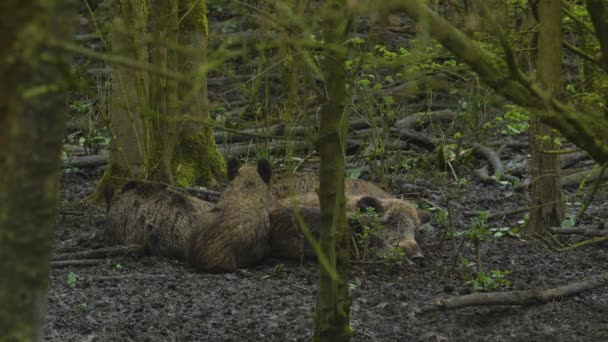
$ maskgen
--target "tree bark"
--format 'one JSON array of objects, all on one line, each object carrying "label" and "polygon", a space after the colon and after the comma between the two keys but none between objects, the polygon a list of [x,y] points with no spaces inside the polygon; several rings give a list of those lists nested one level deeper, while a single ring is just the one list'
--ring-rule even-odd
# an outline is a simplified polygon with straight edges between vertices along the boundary
[{"label": "tree bark", "polygon": [[[144,71],[132,69],[124,66],[117,65],[113,67],[110,128],[112,135],[112,139],[109,168],[106,173],[116,177],[133,178],[144,178],[147,171],[145,164],[146,154],[146,141],[141,116],[149,113],[147,88],[148,84],[148,77]],[[146,30],[147,11],[141,3],[132,5],[129,1],[116,1],[118,5],[116,16],[112,24],[111,33],[112,53],[118,55],[127,57],[137,61],[143,62],[147,61],[147,47],[143,40]]]},{"label": "tree bark", "polygon": [[[181,115],[178,96],[178,84],[177,80],[160,75],[154,75],[149,85],[150,93],[150,104],[151,114],[148,118],[153,139],[150,143],[152,152],[148,163],[157,165],[151,169],[151,179],[173,185],[173,165],[174,153],[178,137],[178,130],[181,125],[178,120]],[[179,0],[152,0],[150,4],[150,15],[148,21],[152,31],[153,40],[150,48],[151,62],[158,68],[175,72],[178,70],[178,52],[176,48],[178,44],[179,18],[178,7],[179,9]]]},{"label": "tree bark", "polygon": [[347,97],[345,67],[345,52],[334,48],[341,45],[346,39],[347,16],[344,0],[332,0],[324,10],[323,25],[325,44],[330,45],[335,49],[326,50],[323,67],[328,98],[322,108],[319,141],[320,163],[320,192],[321,222],[320,241],[321,247],[331,265],[335,265],[337,278],[332,278],[325,268],[319,266],[316,312],[313,341],[348,341],[352,334],[349,324],[350,300],[348,294],[350,239],[350,233],[346,222],[344,184],[346,139],[348,130],[349,112],[346,106]]},{"label": "tree bark", "polygon": [[65,122],[66,90],[61,88],[66,84],[64,71],[69,70],[65,52],[48,48],[44,43],[50,40],[67,40],[71,38],[75,11],[72,1],[39,0],[35,1],[3,1],[0,7],[0,78],[3,85],[0,94],[0,117],[3,125],[0,152],[0,272],[0,331],[3,339],[10,341],[42,341],[46,312],[50,259],[58,211],[60,164],[60,153]]},{"label": "tree bark", "polygon": [[183,105],[182,113],[189,119],[181,127],[177,154],[173,163],[179,185],[192,185],[196,181],[202,184],[209,184],[223,178],[226,171],[224,161],[216,144],[210,119],[207,80],[207,76],[197,71],[202,65],[207,64],[207,43],[209,34],[205,2],[196,0],[180,0],[180,12],[179,41],[181,45],[191,49],[192,53],[182,54],[179,63],[180,69],[194,76],[193,86],[181,85],[180,90],[180,100]]},{"label": "tree bark", "polygon": [[[558,150],[559,146],[554,141],[558,135],[548,126],[541,122],[537,115],[531,116],[530,145],[531,162],[530,167],[532,181],[531,188],[531,207],[529,221],[524,233],[530,236],[548,233],[548,227],[559,226],[564,216],[564,208],[562,199],[560,169],[560,154],[542,153],[546,150]],[[541,86],[548,92],[550,97],[555,97],[560,92],[561,84],[561,0],[541,0],[538,4],[539,27],[536,62],[537,75]]]}]

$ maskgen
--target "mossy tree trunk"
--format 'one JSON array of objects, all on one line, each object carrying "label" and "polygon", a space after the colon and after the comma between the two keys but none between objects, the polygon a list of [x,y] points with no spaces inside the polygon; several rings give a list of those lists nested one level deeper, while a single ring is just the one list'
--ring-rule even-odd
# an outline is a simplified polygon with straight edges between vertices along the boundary
[{"label": "mossy tree trunk", "polygon": [[[152,81],[149,86],[150,92],[150,116],[146,118],[151,128],[150,135],[154,139],[149,144],[151,152],[149,163],[151,167],[151,179],[173,185],[173,171],[172,164],[178,133],[180,111],[178,100],[178,82],[174,79],[158,74],[151,77]],[[151,63],[161,70],[178,71],[178,54],[176,50],[178,43],[178,14],[179,0],[151,0],[150,7],[149,27],[151,27],[153,40],[150,47]]]},{"label": "mossy tree trunk", "polygon": [[205,2],[196,0],[180,0],[180,14],[179,39],[180,45],[188,48],[193,52],[181,54],[179,62],[180,70],[194,75],[194,81],[192,85],[181,85],[180,92],[181,110],[186,119],[180,130],[180,136],[177,154],[173,164],[178,182],[184,184],[191,184],[196,181],[206,184],[211,183],[222,178],[226,172],[224,161],[216,145],[210,123],[207,81],[206,75],[200,73],[197,69],[207,63],[207,45],[209,32],[208,27]]},{"label": "mossy tree trunk", "polygon": [[0,117],[3,124],[0,148],[0,296],[0,339],[10,341],[42,341],[46,313],[50,260],[58,210],[60,169],[60,153],[65,123],[67,71],[69,67],[65,52],[47,48],[44,43],[50,40],[67,40],[71,39],[75,8],[72,0],[9,1],[0,3],[0,76],[2,87],[0,94]]},{"label": "mossy tree trunk", "polygon": [[[545,153],[545,151],[555,151],[560,147],[554,142],[558,135],[548,126],[542,123],[537,116],[533,115],[531,119],[530,142],[531,164],[530,163],[532,180],[531,191],[532,196],[531,207],[528,225],[525,230],[526,235],[533,236],[539,234],[546,234],[550,226],[559,226],[564,216],[564,210],[562,198],[559,154]],[[539,27],[536,62],[537,76],[542,87],[553,97],[559,93],[561,86],[561,0],[541,0],[538,4]]]},{"label": "mossy tree trunk", "polygon": [[[118,11],[112,30],[112,43],[113,53],[147,64],[149,57],[156,69],[174,74],[178,71],[192,76],[192,80],[180,84],[175,78],[159,72],[151,73],[120,66],[114,66],[111,128],[113,141],[109,166],[97,189],[117,179],[131,178],[153,180],[171,184],[190,185],[197,181],[207,184],[225,175],[224,161],[216,146],[209,122],[206,76],[198,71],[199,67],[206,63],[206,45],[208,33],[204,1],[188,0],[153,1],[149,2],[141,1],[116,0]],[[186,48],[180,50],[180,44]]]},{"label": "mossy tree trunk", "polygon": [[339,48],[346,38],[347,16],[344,0],[332,0],[327,2],[323,12],[323,28],[325,44],[332,48],[325,50],[325,57],[322,67],[328,96],[321,110],[321,121],[318,145],[320,154],[320,192],[321,220],[320,245],[330,264],[335,267],[337,279],[332,278],[324,267],[319,267],[319,273],[317,289],[316,315],[314,325],[313,341],[348,341],[351,335],[350,323],[350,299],[348,295],[350,236],[349,226],[346,224],[344,187],[346,138],[348,129],[349,111],[346,107],[347,96],[345,66],[345,53]]},{"label": "mossy tree trunk", "polygon": [[[110,159],[106,173],[120,178],[147,178],[147,168],[145,164],[147,157],[145,128],[142,121],[142,116],[147,116],[149,111],[148,102],[148,76],[144,71],[134,70],[124,66],[113,66],[110,129],[112,136],[112,143],[110,149]],[[111,48],[113,54],[126,57],[141,62],[147,62],[147,49],[144,39],[146,33],[147,9],[143,1],[130,1],[116,0],[114,4],[115,18],[112,23],[111,32]]]}]

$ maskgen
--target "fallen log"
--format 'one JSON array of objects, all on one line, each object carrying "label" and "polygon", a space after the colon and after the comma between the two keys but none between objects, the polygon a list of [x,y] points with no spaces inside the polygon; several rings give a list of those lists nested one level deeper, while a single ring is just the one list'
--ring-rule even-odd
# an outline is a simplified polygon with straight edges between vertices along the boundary
[{"label": "fallen log", "polygon": [[72,167],[77,168],[91,168],[106,165],[109,159],[109,155],[105,153],[103,154],[88,156],[75,156],[67,158],[62,161],[64,168]]},{"label": "fallen log", "polygon": [[608,284],[608,272],[586,280],[551,289],[543,290],[531,290],[523,291],[501,292],[476,293],[463,296],[437,300],[432,303],[434,308],[443,310],[450,309],[455,309],[463,307],[478,306],[511,305],[526,305],[546,303],[555,300],[571,296]]},{"label": "fallen log", "polygon": [[[586,170],[568,175],[562,176],[562,186],[565,187],[578,185],[584,181],[588,183],[598,179],[600,175],[602,168],[596,167],[589,170]],[[602,179],[608,179],[608,173],[602,173]]]},{"label": "fallen log", "polygon": [[601,223],[599,225],[589,226],[567,227],[553,227],[549,228],[550,232],[554,234],[577,234],[586,236],[591,237],[600,237],[608,235],[608,229],[603,229],[605,224]]}]

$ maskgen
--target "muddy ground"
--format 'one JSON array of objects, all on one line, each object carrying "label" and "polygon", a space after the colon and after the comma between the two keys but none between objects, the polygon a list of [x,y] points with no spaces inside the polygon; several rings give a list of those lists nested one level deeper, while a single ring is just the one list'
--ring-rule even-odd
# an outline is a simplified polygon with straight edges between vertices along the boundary
[{"label": "muddy ground", "polygon": [[[194,272],[181,262],[153,257],[124,257],[110,260],[105,264],[95,266],[54,268],[51,274],[48,321],[46,325],[46,341],[308,341],[311,337],[317,269],[314,262],[302,264],[280,260],[267,260],[263,265],[231,274],[203,274]],[[470,287],[465,286],[460,265],[453,269],[454,243],[441,237],[446,228],[435,217],[417,236],[426,256],[423,262],[393,270],[381,265],[366,266],[355,265],[352,274],[353,303],[351,317],[354,341],[608,341],[608,288],[604,287],[550,303],[521,307],[512,306],[467,308],[453,311],[427,311],[428,304],[435,299],[471,293]],[[481,254],[485,269],[510,270],[511,286],[505,289],[519,290],[549,288],[580,280],[608,270],[608,251],[605,244],[589,246],[564,253],[556,253],[539,244],[504,237],[491,239],[483,244]],[[100,232],[104,223],[104,210],[83,204],[82,200],[91,193],[100,170],[71,172],[63,175],[62,206],[56,238],[56,253],[104,247]],[[493,212],[525,205],[526,194],[500,185],[485,185],[473,180],[462,188],[454,205],[455,229],[466,230],[470,219],[463,214],[465,210],[486,210]],[[593,216],[604,219],[607,202],[605,186],[590,209]],[[516,225],[521,216],[514,215],[504,220],[489,221],[491,227]],[[440,201],[440,195],[432,191],[425,195],[428,201]],[[282,262],[286,267],[282,273],[273,272],[274,266]],[[468,258],[474,258],[470,248],[465,248]]]}]

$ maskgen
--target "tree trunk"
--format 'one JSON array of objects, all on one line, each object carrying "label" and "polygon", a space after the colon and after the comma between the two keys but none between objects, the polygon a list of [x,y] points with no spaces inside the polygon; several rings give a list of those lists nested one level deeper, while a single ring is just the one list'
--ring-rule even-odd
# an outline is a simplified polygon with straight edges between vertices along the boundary
[{"label": "tree trunk", "polygon": [[45,48],[45,42],[51,40],[70,39],[75,11],[72,1],[39,0],[35,1],[3,1],[0,7],[0,78],[3,85],[0,94],[0,118],[4,125],[0,149],[0,275],[0,333],[4,341],[42,341],[46,313],[50,260],[58,211],[60,164],[60,153],[65,122],[66,91],[62,88],[66,76],[62,72],[69,69],[65,52]]},{"label": "tree trunk", "polygon": [[[152,151],[149,162],[155,166],[151,168],[151,179],[173,185],[173,165],[174,151],[177,144],[180,113],[178,94],[178,82],[174,79],[161,75],[154,75],[150,84],[150,104],[151,114],[149,120],[153,142],[150,143]],[[151,63],[161,70],[178,71],[178,53],[176,49],[178,42],[178,16],[179,0],[152,0],[150,4],[150,11],[149,24],[152,31],[153,41],[150,48]]]},{"label": "tree trunk", "polygon": [[325,9],[323,21],[326,44],[333,48],[326,50],[323,69],[328,97],[321,110],[321,120],[319,140],[320,164],[320,192],[321,222],[320,241],[321,247],[331,265],[335,267],[337,279],[333,279],[327,271],[320,264],[319,271],[313,341],[348,341],[352,334],[349,324],[350,300],[348,294],[350,239],[350,231],[346,223],[344,185],[345,163],[345,148],[349,117],[349,112],[346,106],[346,97],[345,52],[337,49],[345,40],[347,21],[345,4],[343,0],[332,0]]},{"label": "tree trunk", "polygon": [[178,184],[185,185],[190,185],[197,181],[203,184],[208,184],[223,178],[226,172],[224,161],[216,145],[212,128],[210,124],[207,83],[207,76],[198,71],[199,67],[207,63],[207,53],[208,27],[205,2],[194,0],[180,0],[180,14],[179,41],[181,45],[190,49],[193,53],[184,53],[179,60],[180,70],[193,75],[195,81],[193,86],[181,85],[180,90],[180,98],[182,105],[182,112],[190,120],[181,127],[177,154],[173,163]]},{"label": "tree trunk", "polygon": [[[194,78],[193,86],[187,86],[170,77],[155,73],[150,75],[143,71],[120,66],[114,67],[111,128],[113,140],[110,162],[103,179],[99,182],[98,189],[117,178],[150,179],[170,184],[176,183],[183,186],[190,185],[197,181],[207,183],[223,177],[225,173],[224,161],[215,143],[209,121],[206,75],[198,72],[198,68],[206,63],[206,45],[208,33],[204,1],[188,0],[153,1],[148,5],[141,1],[116,0],[121,9],[112,29],[112,52],[146,64],[150,55],[151,63],[159,69],[174,72],[180,71]],[[152,43],[146,42],[149,26],[152,32]],[[180,51],[179,44],[188,48]]]},{"label": "tree trunk", "polygon": [[[94,200],[101,200],[101,189],[107,184],[119,183],[124,179],[147,179],[149,175],[149,160],[150,152],[149,124],[143,118],[149,117],[148,86],[149,81],[147,73],[141,70],[136,70],[120,65],[115,65],[112,71],[112,83],[111,112],[109,128],[111,133],[110,159],[102,178],[98,183],[96,191],[92,196]],[[135,1],[115,0],[113,4],[115,18],[112,23],[111,32],[111,48],[113,54],[144,63],[148,61],[148,48],[144,40],[147,32],[147,8],[142,0]]]},{"label": "tree trunk", "polygon": [[[537,234],[546,234],[550,226],[560,226],[564,213],[561,188],[560,167],[560,161],[559,154],[549,154],[542,151],[559,149],[559,145],[554,143],[557,134],[548,126],[542,123],[537,116],[533,116],[531,120],[530,141],[532,190],[532,201],[529,221],[524,233],[530,236]],[[538,45],[536,62],[537,74],[540,84],[552,96],[559,94],[561,83],[561,0],[540,0],[538,10],[540,26],[538,36]]]},{"label": "tree trunk", "polygon": [[[112,135],[111,151],[108,172],[117,177],[144,178],[147,170],[144,164],[146,152],[141,115],[148,112],[147,76],[143,71],[133,70],[127,67],[118,65],[113,67],[110,128]],[[112,53],[120,56],[124,56],[142,62],[146,61],[147,49],[142,40],[146,27],[141,23],[147,14],[133,11],[127,3],[119,9],[112,24],[111,33],[111,43]]]}]

